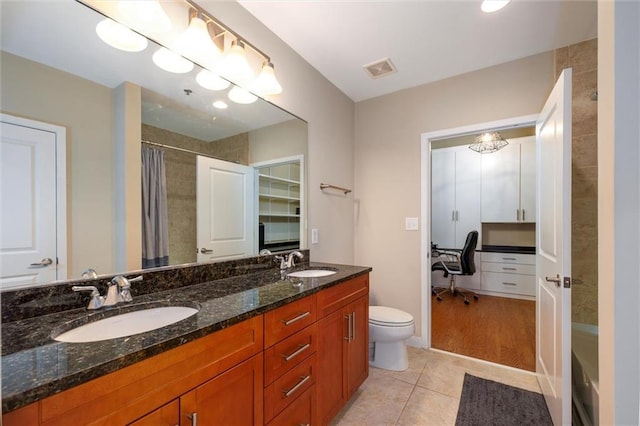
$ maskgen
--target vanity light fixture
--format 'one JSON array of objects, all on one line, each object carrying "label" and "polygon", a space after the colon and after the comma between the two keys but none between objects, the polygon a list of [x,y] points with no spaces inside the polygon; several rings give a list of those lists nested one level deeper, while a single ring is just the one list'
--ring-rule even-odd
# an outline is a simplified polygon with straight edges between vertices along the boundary
[{"label": "vanity light fixture", "polygon": [[282,87],[276,79],[273,64],[267,61],[263,65],[260,73],[256,79],[251,83],[250,87],[252,91],[261,95],[274,95],[282,92]]},{"label": "vanity light fixture", "polygon": [[486,13],[492,13],[497,11],[505,7],[512,0],[483,0],[482,4],[481,5],[481,10]]},{"label": "vanity light fixture", "polygon": [[218,101],[213,102],[213,106],[218,109],[226,109],[228,108],[228,104],[225,102],[221,100],[216,100]]},{"label": "vanity light fixture", "polygon": [[173,73],[181,74],[189,72],[193,69],[194,65],[191,61],[188,60],[168,49],[162,47],[154,53],[152,58],[154,63],[163,70]]},{"label": "vanity light fixture", "polygon": [[247,86],[255,76],[247,60],[245,50],[245,43],[241,40],[234,40],[231,44],[231,48],[220,61],[214,70],[222,76],[231,80],[235,83],[241,86]]},{"label": "vanity light fixture", "polygon": [[501,136],[499,132],[495,131],[493,132],[486,132],[481,134],[477,136],[474,143],[469,146],[470,149],[479,153],[484,154],[493,153],[503,148],[508,145],[508,141]]},{"label": "vanity light fixture", "polygon": [[187,29],[176,41],[176,49],[185,56],[205,67],[212,67],[221,55],[220,50],[213,41],[209,32],[206,18],[199,12],[192,10],[190,13],[190,22]]},{"label": "vanity light fixture", "polygon": [[216,91],[223,90],[229,87],[231,83],[212,72],[203,68],[196,76],[196,82],[201,86],[206,89]]},{"label": "vanity light fixture", "polygon": [[120,0],[118,3],[118,11],[123,14],[129,24],[134,28],[144,33],[150,32],[153,33],[165,33],[171,30],[172,26],[171,21],[163,9],[158,0]]},{"label": "vanity light fixture", "polygon": [[127,27],[108,18],[106,18],[98,23],[96,27],[96,32],[100,39],[110,46],[123,51],[130,52],[138,52],[143,50],[147,47],[148,43],[146,38],[136,33]]},{"label": "vanity light fixture", "polygon": [[229,99],[236,103],[241,104],[250,104],[254,102],[259,98],[248,91],[238,86],[234,86],[229,92],[228,95]]}]

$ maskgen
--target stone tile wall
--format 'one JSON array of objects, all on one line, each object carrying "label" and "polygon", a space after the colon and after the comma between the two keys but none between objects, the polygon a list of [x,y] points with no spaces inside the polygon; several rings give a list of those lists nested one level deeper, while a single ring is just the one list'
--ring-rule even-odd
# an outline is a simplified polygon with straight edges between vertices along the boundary
[{"label": "stone tile wall", "polygon": [[594,325],[598,324],[598,308],[597,249],[598,245],[597,230],[597,102],[591,99],[593,93],[597,91],[597,38],[555,50],[555,62],[556,78],[562,70],[570,66],[573,70],[572,117],[572,255],[572,277],[579,282],[572,288],[572,321]]}]

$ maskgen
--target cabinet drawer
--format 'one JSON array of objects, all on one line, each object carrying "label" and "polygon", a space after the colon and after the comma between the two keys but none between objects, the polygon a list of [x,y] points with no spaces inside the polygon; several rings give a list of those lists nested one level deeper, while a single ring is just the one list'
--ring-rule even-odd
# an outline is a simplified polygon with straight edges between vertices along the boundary
[{"label": "cabinet drawer", "polygon": [[483,290],[507,293],[524,295],[535,296],[535,276],[529,275],[509,274],[497,272],[488,272],[482,271],[482,288]]},{"label": "cabinet drawer", "polygon": [[316,352],[317,346],[317,327],[315,323],[276,344],[265,350],[265,384],[268,385],[291,368],[312,354]]},{"label": "cabinet drawer", "polygon": [[484,272],[496,272],[510,274],[535,275],[535,265],[531,265],[527,264],[526,265],[520,264],[482,262],[481,269]]},{"label": "cabinet drawer", "polygon": [[330,288],[324,290],[318,293],[318,307],[319,317],[322,317],[340,308],[362,296],[367,295],[369,290],[369,275],[365,274]]},{"label": "cabinet drawer", "polygon": [[264,395],[264,420],[268,421],[278,414],[285,408],[291,404],[301,395],[315,384],[316,380],[316,370],[315,355],[313,355],[290,370],[281,377],[265,388]]},{"label": "cabinet drawer", "polygon": [[316,306],[315,295],[313,295],[288,304],[274,310],[268,312],[264,314],[265,338],[265,347],[268,347],[314,323],[316,320]]},{"label": "cabinet drawer", "polygon": [[485,252],[481,252],[481,262],[511,263],[535,265],[535,255],[531,254],[525,254],[503,253]]},{"label": "cabinet drawer", "polygon": [[286,408],[270,422],[269,421],[268,426],[290,426],[309,425],[313,424],[315,406],[313,402],[315,398],[315,391],[316,387],[312,386],[303,393],[292,403]]}]

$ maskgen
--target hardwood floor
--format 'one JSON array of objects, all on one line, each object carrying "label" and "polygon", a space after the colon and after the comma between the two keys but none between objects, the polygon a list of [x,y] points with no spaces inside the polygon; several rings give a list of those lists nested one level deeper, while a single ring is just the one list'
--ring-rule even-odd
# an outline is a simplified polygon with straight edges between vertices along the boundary
[{"label": "hardwood floor", "polygon": [[531,301],[481,295],[477,302],[470,297],[471,305],[465,305],[462,301],[462,297],[445,294],[439,303],[432,295],[432,347],[439,349],[530,371],[535,371],[535,302]]}]

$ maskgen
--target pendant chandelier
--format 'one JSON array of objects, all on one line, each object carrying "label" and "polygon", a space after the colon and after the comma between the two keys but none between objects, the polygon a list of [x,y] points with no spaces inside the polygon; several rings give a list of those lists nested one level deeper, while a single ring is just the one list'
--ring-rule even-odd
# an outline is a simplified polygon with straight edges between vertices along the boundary
[{"label": "pendant chandelier", "polygon": [[470,149],[479,153],[482,154],[494,153],[508,145],[508,141],[502,137],[502,136],[499,132],[495,131],[496,132],[486,132],[479,135],[475,137],[475,142],[469,146]]}]

